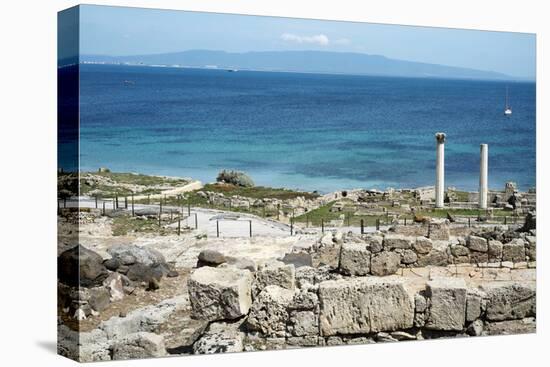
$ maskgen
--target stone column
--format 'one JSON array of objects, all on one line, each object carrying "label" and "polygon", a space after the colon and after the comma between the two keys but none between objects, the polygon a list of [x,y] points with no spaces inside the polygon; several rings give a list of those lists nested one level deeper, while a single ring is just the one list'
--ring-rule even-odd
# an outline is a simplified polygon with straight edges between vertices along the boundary
[{"label": "stone column", "polygon": [[480,167],[479,190],[479,209],[487,209],[488,180],[488,144],[480,144]]},{"label": "stone column", "polygon": [[446,134],[441,132],[435,133],[436,141],[436,173],[435,196],[435,207],[440,208],[444,207],[444,149],[444,145],[446,138]]}]

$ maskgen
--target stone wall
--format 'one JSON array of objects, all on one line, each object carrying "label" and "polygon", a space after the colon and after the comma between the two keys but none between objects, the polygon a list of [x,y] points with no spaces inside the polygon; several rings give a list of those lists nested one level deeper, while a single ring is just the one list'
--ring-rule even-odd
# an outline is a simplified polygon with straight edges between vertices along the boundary
[{"label": "stone wall", "polygon": [[[262,279],[260,292],[254,296],[245,315],[235,321],[220,317],[212,322],[206,330],[193,344],[193,353],[273,349],[408,340],[416,340],[456,336],[473,336],[535,331],[536,293],[534,282],[502,282],[474,287],[468,286],[462,278],[444,277],[426,281],[423,286],[414,290],[408,289],[402,279],[391,277],[349,277],[328,272],[326,268],[301,267],[292,272],[287,271],[288,265],[280,263],[270,265],[271,276],[279,270],[278,277],[269,276],[270,281],[266,282],[261,270],[256,271],[251,287],[243,293],[251,292],[258,279]],[[190,299],[204,299],[210,295],[190,288]],[[226,299],[222,304],[229,309],[239,309],[238,297],[234,297],[232,302]],[[209,271],[225,279],[225,270],[216,268]],[[238,270],[244,278],[250,277],[249,270]],[[191,316],[202,318],[202,311]],[[224,293],[224,287],[218,291]]]}]

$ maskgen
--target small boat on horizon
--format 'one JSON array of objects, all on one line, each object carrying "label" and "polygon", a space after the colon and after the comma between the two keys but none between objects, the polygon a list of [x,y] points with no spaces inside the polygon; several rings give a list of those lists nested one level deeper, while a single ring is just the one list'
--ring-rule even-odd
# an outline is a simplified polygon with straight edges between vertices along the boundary
[{"label": "small boat on horizon", "polygon": [[506,93],[504,116],[508,116],[512,115],[512,109],[510,105],[509,104],[509,100],[508,85],[506,88]]},{"label": "small boat on horizon", "polygon": [[134,85],[135,83],[134,81],[130,80],[124,80],[123,83],[125,85]]}]

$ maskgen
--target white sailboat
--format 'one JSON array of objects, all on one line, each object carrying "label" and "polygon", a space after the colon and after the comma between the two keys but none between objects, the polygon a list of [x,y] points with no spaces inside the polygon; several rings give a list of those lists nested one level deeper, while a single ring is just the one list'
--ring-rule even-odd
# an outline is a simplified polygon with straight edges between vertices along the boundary
[{"label": "white sailboat", "polygon": [[510,105],[509,104],[508,87],[506,87],[506,95],[505,106],[504,115],[508,116],[512,115],[512,109]]}]

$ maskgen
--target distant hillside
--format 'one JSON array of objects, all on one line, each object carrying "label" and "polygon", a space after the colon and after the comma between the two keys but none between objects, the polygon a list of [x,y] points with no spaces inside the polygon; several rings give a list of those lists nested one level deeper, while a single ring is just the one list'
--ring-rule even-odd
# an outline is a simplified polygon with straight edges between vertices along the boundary
[{"label": "distant hillside", "polygon": [[81,55],[81,62],[126,63],[152,65],[177,65],[191,67],[210,67],[215,66],[219,68],[270,71],[280,71],[347,74],[395,76],[408,77],[427,77],[473,79],[508,80],[515,78],[501,73],[440,65],[391,59],[383,56],[354,53],[311,51],[250,52],[242,53],[232,53],[221,51],[199,50],[191,50],[182,52],[146,55],[124,56],[119,57],[96,55]]}]

